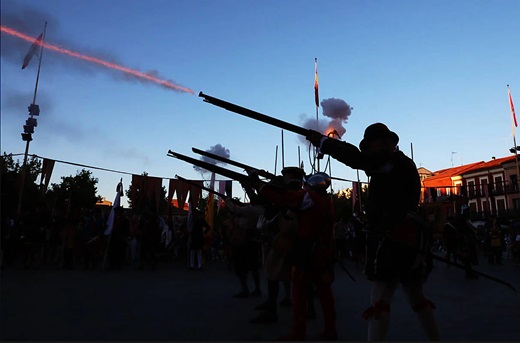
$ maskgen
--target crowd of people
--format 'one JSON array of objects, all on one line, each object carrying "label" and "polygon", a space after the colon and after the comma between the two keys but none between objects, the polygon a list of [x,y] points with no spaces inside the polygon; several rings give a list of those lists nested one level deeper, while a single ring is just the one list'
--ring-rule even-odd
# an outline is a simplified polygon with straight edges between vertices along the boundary
[{"label": "crowd of people", "polygon": [[[304,340],[306,336],[306,320],[316,316],[313,299],[317,297],[322,308],[324,326],[321,339],[337,340],[336,308],[332,286],[335,278],[334,265],[343,258],[348,258],[363,266],[365,277],[373,283],[370,295],[370,305],[362,315],[368,322],[368,340],[384,340],[389,330],[392,299],[397,287],[401,286],[415,315],[430,340],[441,340],[434,315],[435,304],[424,295],[423,287],[432,268],[431,244],[433,237],[430,227],[419,213],[420,181],[415,164],[398,149],[399,137],[384,124],[378,123],[368,126],[358,147],[311,131],[307,139],[318,149],[350,167],[363,170],[370,178],[364,218],[355,215],[346,219],[342,216],[335,217],[331,198],[327,191],[330,185],[330,176],[322,172],[306,175],[299,167],[285,167],[279,177],[263,182],[254,169],[248,171],[250,178],[240,183],[249,196],[250,203],[243,203],[227,198],[213,227],[205,221],[203,212],[195,210],[179,218],[159,216],[148,210],[137,213],[119,207],[115,208],[113,224],[107,229],[107,214],[99,209],[84,211],[73,208],[66,210],[67,215],[50,216],[42,203],[30,209],[20,222],[7,218],[2,224],[3,265],[11,266],[22,256],[24,268],[36,268],[43,263],[51,263],[62,268],[108,269],[117,270],[127,265],[154,270],[162,255],[184,262],[189,270],[202,270],[209,259],[226,262],[236,275],[238,290],[232,297],[239,298],[266,296],[266,300],[256,307],[257,313],[251,315],[252,324],[276,323],[278,306],[292,307],[292,319],[290,331],[278,340]],[[466,269],[466,278],[477,278],[472,268],[478,263],[478,252],[484,248],[491,264],[502,264],[504,251],[507,258],[520,259],[520,233],[503,233],[494,217],[485,228],[485,243],[480,244],[478,232],[469,224],[469,206],[463,206],[457,216],[448,219],[444,226],[443,239],[447,260],[462,263]],[[388,194],[393,194],[398,197],[388,202]]]},{"label": "crowd of people", "polygon": [[438,249],[444,252],[446,259],[450,261],[463,263],[466,267],[466,278],[475,280],[478,276],[471,272],[472,267],[479,264],[479,254],[486,258],[491,265],[504,265],[504,259],[513,261],[516,265],[520,266],[520,230],[507,225],[500,225],[496,216],[492,216],[486,221],[484,225],[475,226],[469,219],[470,211],[469,206],[463,205],[458,215],[449,218],[444,225],[441,245]]},{"label": "crowd of people", "polygon": [[[2,268],[16,267],[21,264],[24,269],[37,269],[43,266],[51,266],[64,269],[97,269],[118,270],[126,266],[154,270],[161,258],[168,259],[187,260],[189,251],[187,240],[189,236],[186,227],[186,216],[175,218],[158,215],[147,209],[138,214],[118,206],[114,210],[114,219],[109,232],[107,222],[111,208],[82,209],[73,207],[52,214],[44,203],[38,203],[17,220],[7,217],[2,218]],[[203,236],[201,246],[208,257],[215,251],[207,246],[207,238]]]}]

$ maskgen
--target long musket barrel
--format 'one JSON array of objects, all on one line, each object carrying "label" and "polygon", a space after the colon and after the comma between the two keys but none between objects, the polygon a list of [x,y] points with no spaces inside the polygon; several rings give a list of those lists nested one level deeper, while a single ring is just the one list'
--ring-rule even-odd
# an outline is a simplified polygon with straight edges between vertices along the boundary
[{"label": "long musket barrel", "polygon": [[223,199],[228,199],[228,198],[232,201],[236,203],[240,203],[240,202],[226,195],[219,192],[213,190],[204,186],[187,179],[184,178],[178,175],[175,175],[176,178],[188,184],[202,189],[218,196]]},{"label": "long musket barrel", "polygon": [[204,101],[214,105],[245,116],[292,132],[305,136],[307,136],[313,132],[313,130],[304,128],[269,116],[237,105],[205,94],[201,91],[198,96],[204,98]]},{"label": "long musket barrel", "polygon": [[271,179],[275,178],[275,175],[264,170],[260,170],[251,166],[232,160],[227,158],[210,153],[196,148],[192,148],[192,152],[214,159],[243,169],[246,171],[248,171],[253,169],[257,171],[258,175],[267,178]]},{"label": "long musket barrel", "polygon": [[220,167],[213,164],[192,158],[170,150],[168,152],[168,156],[176,158],[192,164],[205,169],[241,182],[248,182],[252,180],[249,176],[241,174],[237,172]]}]

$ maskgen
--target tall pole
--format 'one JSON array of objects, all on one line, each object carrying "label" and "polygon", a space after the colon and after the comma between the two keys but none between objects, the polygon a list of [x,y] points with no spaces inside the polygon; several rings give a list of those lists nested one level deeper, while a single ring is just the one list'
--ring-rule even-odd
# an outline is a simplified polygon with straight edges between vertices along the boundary
[{"label": "tall pole", "polygon": [[[315,102],[316,122],[317,127],[319,130],[318,108],[319,110],[319,97],[318,76],[318,65],[317,58],[315,58],[315,80],[314,84],[315,96]],[[316,149],[314,149],[314,157],[315,165],[317,162],[317,170],[319,173],[320,169],[320,160],[316,153]]]},{"label": "tall pole", "polygon": [[282,169],[283,169],[285,165],[284,164],[284,132],[282,128],[281,133],[281,144],[282,150],[281,155]]},{"label": "tall pole", "polygon": [[301,165],[301,159],[300,150],[300,146],[298,146],[298,167],[302,166]]},{"label": "tall pole", "polygon": [[[17,216],[19,217],[21,213],[21,209],[23,193],[26,175],[27,163],[29,148],[30,143],[31,139],[26,140],[26,145],[24,155],[24,159],[22,167],[21,175],[19,192],[17,210]],[[38,88],[43,53],[47,22],[45,22],[43,34],[41,44],[37,74],[33,98],[32,105],[36,105],[37,90]],[[33,113],[31,110],[30,119],[34,119]]]},{"label": "tall pole", "polygon": [[276,175],[277,168],[277,164],[278,150],[278,145],[276,145],[275,155],[275,159],[274,174]]}]

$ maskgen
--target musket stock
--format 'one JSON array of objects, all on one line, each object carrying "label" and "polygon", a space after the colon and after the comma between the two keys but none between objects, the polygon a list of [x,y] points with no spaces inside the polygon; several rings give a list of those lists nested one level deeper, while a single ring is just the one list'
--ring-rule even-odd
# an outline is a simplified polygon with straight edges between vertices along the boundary
[{"label": "musket stock", "polygon": [[201,91],[198,96],[204,98],[204,101],[232,112],[272,125],[307,137],[314,132],[313,130],[304,128],[269,116],[237,105],[205,94]]},{"label": "musket stock", "polygon": [[272,179],[276,177],[275,175],[264,170],[260,170],[251,166],[232,160],[227,158],[210,153],[196,148],[192,148],[192,151],[198,154],[232,165],[243,169],[247,172],[251,170],[256,170],[259,176],[266,177],[264,178]]}]

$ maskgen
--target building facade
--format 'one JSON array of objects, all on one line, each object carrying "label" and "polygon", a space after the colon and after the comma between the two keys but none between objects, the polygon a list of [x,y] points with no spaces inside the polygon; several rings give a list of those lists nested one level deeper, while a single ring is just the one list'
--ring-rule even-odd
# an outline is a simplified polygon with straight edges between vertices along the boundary
[{"label": "building facade", "polygon": [[520,216],[520,194],[518,184],[518,162],[514,156],[495,158],[486,162],[482,161],[456,167],[435,171],[432,176],[427,177],[422,180],[423,192],[423,206],[434,203],[452,204],[453,210],[446,212],[448,216],[455,214],[461,203],[469,205],[474,216],[485,219],[492,215],[505,218]]}]

